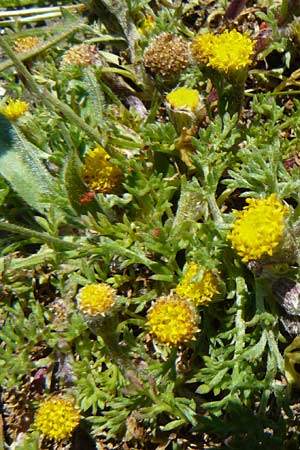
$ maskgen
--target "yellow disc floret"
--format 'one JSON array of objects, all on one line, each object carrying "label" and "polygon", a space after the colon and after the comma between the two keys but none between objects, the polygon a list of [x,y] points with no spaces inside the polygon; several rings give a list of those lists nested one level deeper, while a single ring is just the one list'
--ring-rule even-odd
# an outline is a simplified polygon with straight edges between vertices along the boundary
[{"label": "yellow disc floret", "polygon": [[109,162],[110,157],[103,148],[99,145],[94,149],[87,152],[84,159],[83,176],[84,180],[91,190],[97,192],[108,193],[112,192],[115,188],[119,186],[121,181],[121,172],[118,167],[117,167]]},{"label": "yellow disc floret", "polygon": [[73,402],[59,397],[53,397],[46,400],[42,403],[35,416],[34,424],[36,429],[47,438],[59,441],[70,437],[80,420],[80,412],[75,407]]},{"label": "yellow disc floret", "polygon": [[241,257],[243,262],[247,262],[251,260],[258,260],[264,255],[272,255],[274,250],[283,239],[285,224],[285,218],[289,211],[288,207],[282,204],[283,203],[273,194],[265,199],[257,199],[249,198],[245,201],[249,204],[241,211],[234,211],[236,219],[233,225],[232,230],[228,237],[232,244],[232,246]]},{"label": "yellow disc floret", "polygon": [[166,99],[172,108],[177,109],[184,109],[194,111],[199,107],[200,101],[199,93],[197,90],[184,87],[176,89],[169,93],[166,97]]},{"label": "yellow disc floret", "polygon": [[0,108],[0,112],[12,121],[14,121],[25,114],[25,113],[28,109],[28,103],[18,100],[13,100],[12,98],[8,98],[6,106]]},{"label": "yellow disc floret", "polygon": [[104,315],[110,311],[113,307],[115,303],[115,290],[105,283],[101,283],[97,284],[92,284],[84,286],[79,292],[77,296],[77,305],[79,310],[90,317],[94,317],[100,315]]},{"label": "yellow disc floret", "polygon": [[199,281],[193,281],[193,278],[200,272],[200,267],[195,263],[193,262],[188,264],[186,272],[182,280],[178,285],[175,290],[177,294],[183,297],[191,300],[196,306],[202,305],[206,305],[210,303],[219,292],[218,287],[218,280],[212,271],[208,270],[204,271],[202,279]]},{"label": "yellow disc floret", "polygon": [[176,295],[172,295],[168,296],[162,296],[155,302],[149,311],[147,317],[147,326],[158,342],[171,346],[180,344],[184,342],[192,339],[197,330],[197,317],[194,308],[187,300]]}]

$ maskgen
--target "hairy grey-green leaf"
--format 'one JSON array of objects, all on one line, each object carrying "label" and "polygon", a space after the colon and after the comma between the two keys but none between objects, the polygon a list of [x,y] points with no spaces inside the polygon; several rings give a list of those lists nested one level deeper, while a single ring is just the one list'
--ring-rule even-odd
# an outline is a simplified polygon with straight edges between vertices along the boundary
[{"label": "hairy grey-green leaf", "polygon": [[53,190],[54,182],[49,173],[39,159],[38,150],[34,145],[27,141],[19,130],[11,124],[9,120],[4,116],[0,114],[0,173],[9,183],[22,199],[32,207],[41,212],[48,206],[47,197]]},{"label": "hairy grey-green leaf", "polygon": [[120,30],[124,34],[127,39],[132,61],[134,61],[135,51],[135,41],[140,37],[138,32],[136,28],[130,15],[129,9],[125,0],[93,0],[90,5],[105,24],[110,32],[116,33],[120,33]]},{"label": "hairy grey-green leaf", "polygon": [[89,91],[89,96],[93,110],[93,118],[95,125],[100,127],[102,129],[104,124],[103,123],[103,109],[105,106],[105,100],[104,95],[100,87],[95,75],[91,69],[87,68],[84,72],[84,79],[88,87]]}]

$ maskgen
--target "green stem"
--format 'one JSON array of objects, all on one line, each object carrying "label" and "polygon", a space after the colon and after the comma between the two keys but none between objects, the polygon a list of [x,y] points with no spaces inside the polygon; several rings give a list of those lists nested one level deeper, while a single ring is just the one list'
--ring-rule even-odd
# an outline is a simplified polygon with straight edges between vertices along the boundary
[{"label": "green stem", "polygon": [[11,233],[36,239],[40,242],[46,243],[50,245],[55,245],[62,246],[70,248],[78,248],[78,243],[68,242],[50,235],[20,226],[5,222],[0,222],[0,229]]},{"label": "green stem", "polygon": [[229,110],[230,115],[237,113],[239,117],[240,116],[243,106],[244,97],[245,83],[238,83],[232,85],[232,92],[230,97],[228,110]]},{"label": "green stem", "polygon": [[267,389],[265,390],[264,390],[262,394],[260,403],[258,413],[259,416],[265,417],[268,404],[269,399],[271,394],[271,391]]},{"label": "green stem", "polygon": [[122,371],[133,387],[138,391],[144,388],[140,379],[137,369],[131,360],[128,354],[128,350],[120,346],[119,341],[118,325],[119,321],[117,312],[113,311],[102,317],[88,318],[87,322],[90,329],[96,336],[100,336],[102,339],[108,352],[110,358],[117,367]]},{"label": "green stem", "polygon": [[280,12],[280,23],[283,24],[284,24],[289,14],[289,0],[282,0],[282,2]]},{"label": "green stem", "polygon": [[262,283],[259,279],[255,278],[255,283],[256,303],[256,313],[259,314],[263,313],[265,312],[264,297],[264,293],[265,291],[262,285]]},{"label": "green stem", "polygon": [[223,223],[223,218],[221,212],[219,208],[216,200],[214,194],[213,194],[209,196],[208,201],[210,211],[213,218],[215,222],[219,223]]},{"label": "green stem", "polygon": [[[246,329],[244,318],[244,312],[246,299],[247,287],[244,278],[240,276],[236,276],[236,302],[237,310],[235,322],[236,334],[235,342],[234,359],[238,359],[244,347],[244,340]],[[234,365],[232,376],[232,384],[235,385],[239,376],[240,370],[240,365],[239,361],[236,361]]]}]

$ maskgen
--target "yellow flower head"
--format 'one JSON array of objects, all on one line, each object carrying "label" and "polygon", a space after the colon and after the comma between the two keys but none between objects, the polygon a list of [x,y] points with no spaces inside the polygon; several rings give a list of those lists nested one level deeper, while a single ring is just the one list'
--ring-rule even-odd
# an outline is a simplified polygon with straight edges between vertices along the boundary
[{"label": "yellow flower head", "polygon": [[182,280],[178,285],[175,290],[177,294],[183,297],[191,300],[196,306],[202,305],[206,305],[210,303],[213,299],[215,295],[219,293],[218,286],[218,282],[217,278],[212,271],[208,270],[205,271],[201,280],[202,281],[193,281],[193,279],[197,274],[199,272],[200,268],[196,263],[192,262],[188,264],[187,269],[185,275]]},{"label": "yellow flower head", "polygon": [[150,331],[156,338],[158,342],[168,345],[179,345],[184,342],[192,339],[197,330],[197,318],[196,313],[192,305],[187,300],[176,295],[172,295],[168,296],[161,296],[152,306],[147,315],[147,325]]},{"label": "yellow flower head", "polygon": [[84,180],[91,190],[97,192],[108,193],[112,192],[115,188],[119,186],[121,181],[121,172],[119,168],[109,162],[110,157],[102,147],[98,145],[96,148],[87,152],[84,159],[83,176]]},{"label": "yellow flower head", "polygon": [[94,317],[100,315],[104,315],[110,311],[113,307],[115,303],[115,290],[107,284],[103,283],[97,284],[92,284],[84,286],[79,292],[77,296],[77,305],[79,310],[90,317]]},{"label": "yellow flower head", "polygon": [[199,92],[197,90],[184,87],[176,89],[169,93],[166,97],[166,99],[173,109],[184,109],[194,111],[196,111],[199,106],[200,102]]},{"label": "yellow flower head", "polygon": [[28,109],[28,103],[18,100],[14,100],[10,97],[7,101],[7,105],[1,108],[0,107],[0,112],[12,121],[14,121],[20,117],[24,115],[24,114]]},{"label": "yellow flower head", "polygon": [[32,37],[28,37],[20,38],[15,40],[13,50],[17,53],[24,53],[32,50],[39,46],[41,44],[41,40],[35,36],[30,36]]},{"label": "yellow flower head", "polygon": [[249,198],[245,201],[249,204],[241,211],[234,211],[236,219],[233,225],[231,233],[228,235],[228,239],[231,240],[232,246],[241,257],[243,262],[247,262],[251,260],[258,260],[264,255],[272,255],[274,250],[282,240],[285,226],[285,216],[289,213],[289,208],[283,204],[273,193],[272,195],[265,199],[255,199]]},{"label": "yellow flower head", "polygon": [[193,57],[201,64],[207,64],[210,56],[211,56],[212,51],[216,36],[212,33],[208,33],[204,34],[199,35],[192,41],[191,46],[191,52]]},{"label": "yellow flower head", "polygon": [[46,437],[58,441],[71,437],[73,431],[79,423],[80,419],[80,412],[75,409],[73,402],[67,400],[59,397],[53,397],[46,400],[42,403],[35,416],[34,424],[37,430]]},{"label": "yellow flower head", "polygon": [[155,27],[155,21],[153,17],[149,15],[147,15],[143,20],[138,28],[138,30],[141,34],[146,35]]},{"label": "yellow flower head", "polygon": [[240,33],[235,30],[230,31],[226,30],[225,32],[215,37],[213,48],[210,56],[208,65],[218,70],[226,73],[239,70],[249,66],[252,60],[252,56],[254,51],[254,42],[246,35]]},{"label": "yellow flower head", "polygon": [[198,36],[195,39],[191,45],[191,50],[194,57],[197,61],[225,73],[234,72],[247,67],[250,65],[254,51],[254,42],[246,35],[244,35],[235,30],[230,31],[226,30],[224,33],[217,35],[213,35],[210,33]]},{"label": "yellow flower head", "polygon": [[97,57],[97,53],[96,46],[83,43],[81,44],[75,45],[68,50],[64,55],[61,62],[61,67],[63,68],[69,65],[80,65],[83,67],[87,67],[88,65],[95,64]]}]

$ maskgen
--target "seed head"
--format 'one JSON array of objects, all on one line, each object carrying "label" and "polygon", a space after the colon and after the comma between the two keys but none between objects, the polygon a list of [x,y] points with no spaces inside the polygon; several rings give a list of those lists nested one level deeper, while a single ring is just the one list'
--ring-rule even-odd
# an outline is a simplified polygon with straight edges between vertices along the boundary
[{"label": "seed head", "polygon": [[37,47],[41,44],[41,40],[35,36],[30,36],[32,37],[27,37],[16,39],[14,44],[13,49],[16,53],[24,53],[32,50]]},{"label": "seed head", "polygon": [[96,46],[83,43],[84,44],[75,45],[68,50],[64,55],[61,62],[61,69],[69,65],[79,65],[83,67],[87,67],[88,65],[95,64],[97,59],[97,53]]},{"label": "seed head", "polygon": [[160,75],[164,77],[174,74],[177,74],[187,67],[189,60],[189,56],[188,47],[185,41],[173,34],[164,32],[155,38],[154,40],[146,50],[144,54],[144,65],[153,75]]}]

